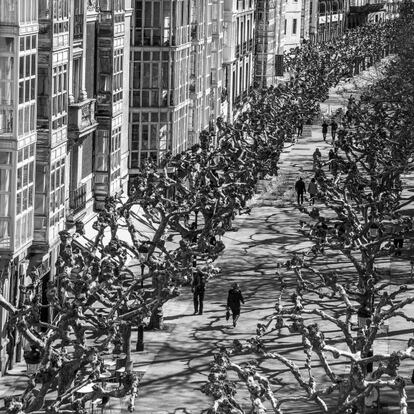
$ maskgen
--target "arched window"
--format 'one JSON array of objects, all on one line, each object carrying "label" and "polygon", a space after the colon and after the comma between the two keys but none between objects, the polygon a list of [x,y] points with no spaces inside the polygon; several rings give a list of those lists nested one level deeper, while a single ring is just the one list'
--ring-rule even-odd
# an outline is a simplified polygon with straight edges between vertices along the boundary
[{"label": "arched window", "polygon": [[332,5],[332,12],[335,14],[339,13],[338,12],[338,4],[335,0]]},{"label": "arched window", "polygon": [[325,2],[321,2],[319,5],[319,14],[321,15],[325,15],[326,11],[326,6]]}]

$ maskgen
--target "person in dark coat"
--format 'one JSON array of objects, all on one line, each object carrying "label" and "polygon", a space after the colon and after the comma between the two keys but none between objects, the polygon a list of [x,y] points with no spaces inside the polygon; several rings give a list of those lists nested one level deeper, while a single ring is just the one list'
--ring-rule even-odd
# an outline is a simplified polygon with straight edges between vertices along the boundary
[{"label": "person in dark coat", "polygon": [[308,191],[310,199],[309,198],[310,205],[313,205],[315,203],[315,199],[318,193],[318,189],[317,184],[315,178],[312,178],[311,181],[308,186]]},{"label": "person in dark coat", "polygon": [[193,295],[194,311],[194,315],[198,313],[200,315],[204,314],[203,313],[203,305],[205,290],[205,281],[204,276],[202,272],[198,270],[193,277],[192,288]]},{"label": "person in dark coat", "polygon": [[325,119],[322,124],[322,132],[324,141],[326,141],[326,137],[328,130],[328,125]]},{"label": "person in dark coat", "polygon": [[304,194],[305,192],[306,194],[306,186],[301,176],[298,181],[295,184],[295,189],[297,193],[297,199],[298,205],[299,205],[303,204]]},{"label": "person in dark coat", "polygon": [[245,304],[244,303],[244,299],[243,297],[240,289],[238,283],[234,283],[228,293],[227,303],[227,307],[228,311],[230,309],[232,313],[233,322],[233,326],[236,327],[237,323],[237,321],[240,315],[241,303]]},{"label": "person in dark coat", "polygon": [[316,148],[313,154],[313,169],[320,167],[321,153],[319,149],[317,148]]},{"label": "person in dark coat", "polygon": [[329,169],[331,172],[332,168],[332,163],[336,156],[334,150],[332,149],[330,149],[328,156],[330,162],[329,163]]},{"label": "person in dark coat", "polygon": [[303,134],[303,121],[301,117],[297,122],[296,124],[297,128],[297,136],[298,138],[302,136]]},{"label": "person in dark coat", "polygon": [[331,132],[332,140],[334,141],[336,136],[337,128],[338,130],[338,125],[335,121],[334,119],[331,123]]}]

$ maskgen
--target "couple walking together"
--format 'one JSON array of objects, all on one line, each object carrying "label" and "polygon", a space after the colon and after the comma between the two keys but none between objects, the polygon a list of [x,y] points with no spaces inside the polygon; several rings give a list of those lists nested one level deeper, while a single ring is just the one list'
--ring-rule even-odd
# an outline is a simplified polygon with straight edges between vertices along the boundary
[{"label": "couple walking together", "polygon": [[[228,293],[227,302],[227,306],[226,319],[228,320],[230,317],[230,311],[231,313],[233,322],[233,326],[236,327],[240,314],[241,308],[241,304],[244,304],[244,299],[239,286],[238,283],[233,283],[231,288]],[[198,271],[194,276],[192,284],[193,299],[194,309],[194,315],[196,314],[203,315],[203,306],[205,290],[205,278],[202,272]]]},{"label": "couple walking together", "polygon": [[[297,194],[297,201],[298,205],[302,205],[304,200],[304,193],[306,193],[306,185],[301,176],[299,178],[295,185],[295,189]],[[315,178],[312,178],[308,186],[309,200],[310,204],[313,205],[318,192],[317,184]]]},{"label": "couple walking together", "polygon": [[[336,120],[332,120],[331,125],[330,123],[331,129],[331,133],[332,141],[335,141],[336,133],[338,129],[338,124],[334,121]],[[325,119],[322,124],[322,128],[323,140],[326,141],[326,135],[327,137],[328,129],[329,125]]]}]

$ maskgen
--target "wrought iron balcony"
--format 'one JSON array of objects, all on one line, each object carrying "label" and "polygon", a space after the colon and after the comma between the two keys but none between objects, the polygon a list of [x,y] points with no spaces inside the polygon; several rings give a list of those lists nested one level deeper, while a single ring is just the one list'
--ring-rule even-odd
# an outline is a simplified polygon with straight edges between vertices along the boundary
[{"label": "wrought iron balcony", "polygon": [[73,139],[77,139],[86,135],[96,130],[98,124],[95,118],[95,99],[87,99],[77,103],[69,104],[69,118],[68,127],[69,137]]},{"label": "wrought iron balcony", "polygon": [[87,187],[86,182],[76,189],[70,192],[70,208],[73,209],[74,214],[84,209],[86,205],[86,199]]}]

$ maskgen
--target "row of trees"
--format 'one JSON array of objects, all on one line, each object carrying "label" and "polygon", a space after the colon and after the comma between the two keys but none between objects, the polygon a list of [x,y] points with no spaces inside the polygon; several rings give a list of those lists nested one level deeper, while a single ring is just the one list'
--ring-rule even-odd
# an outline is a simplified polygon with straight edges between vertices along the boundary
[{"label": "row of trees", "polygon": [[[0,305],[9,311],[9,327],[18,329],[28,342],[36,346],[42,356],[39,371],[30,381],[20,401],[10,404],[9,412],[28,412],[39,411],[71,413],[83,413],[87,401],[99,398],[105,403],[111,397],[120,398],[130,394],[129,408],[133,409],[138,390],[139,380],[133,369],[131,359],[131,335],[133,326],[142,326],[149,321],[156,327],[162,319],[162,304],[178,294],[178,286],[188,282],[195,267],[208,278],[218,272],[213,263],[224,246],[218,239],[228,229],[235,214],[248,210],[247,204],[260,177],[277,173],[277,163],[285,141],[296,133],[297,124],[317,115],[321,85],[334,84],[339,79],[300,78],[299,63],[291,68],[296,74],[291,83],[253,92],[247,108],[232,125],[218,119],[215,130],[202,132],[199,143],[178,155],[169,154],[157,165],[149,163],[142,167],[133,184],[130,196],[126,198],[109,198],[93,226],[96,233],[93,239],[85,231],[81,223],[77,223],[75,234],[61,232],[61,254],[57,264],[57,276],[47,291],[52,317],[48,324],[40,320],[39,276],[34,270],[31,285],[21,287],[21,307],[14,307],[0,295]],[[118,355],[125,368],[120,387],[111,391],[98,383],[105,373],[105,358],[112,354]],[[140,274],[129,266],[131,259],[141,260],[145,251],[147,273]],[[93,391],[82,396],[76,392],[93,383]],[[80,236],[90,241],[87,250],[76,241]],[[345,65],[352,65],[347,56],[335,57]],[[58,397],[47,403],[48,395],[56,390]],[[391,26],[380,26],[375,30],[388,32]],[[151,280],[151,288],[142,286],[144,279]],[[367,40],[375,33],[374,29],[365,33]]]},{"label": "row of trees", "polygon": [[[401,414],[407,414],[406,380],[399,374],[400,365],[413,358],[414,338],[407,338],[406,348],[386,353],[376,351],[375,344],[385,323],[395,318],[402,318],[411,324],[414,319],[403,310],[414,298],[405,294],[408,287],[384,280],[378,268],[378,260],[395,253],[394,239],[401,239],[412,226],[411,218],[402,216],[399,210],[413,199],[402,198],[402,177],[411,167],[414,150],[413,118],[414,112],[414,51],[413,24],[414,8],[412,2],[404,2],[400,21],[383,23],[385,30],[380,36],[373,26],[363,27],[348,35],[358,43],[357,55],[380,56],[385,43],[374,44],[363,37],[354,37],[358,33],[375,33],[374,38],[387,43],[392,38],[391,49],[395,44],[397,54],[387,69],[384,78],[362,92],[361,101],[350,100],[338,144],[338,156],[333,160],[322,160],[315,173],[323,208],[301,209],[311,220],[303,221],[300,231],[315,244],[310,250],[294,257],[275,273],[280,280],[280,294],[274,311],[264,323],[258,323],[256,335],[245,342],[236,341],[230,349],[222,349],[216,355],[207,384],[203,387],[203,391],[214,398],[210,413],[243,413],[241,383],[250,397],[252,413],[264,413],[266,404],[275,413],[282,414],[284,405],[302,401],[314,402],[322,412],[349,413],[364,413],[366,403],[378,389],[392,389],[398,394]],[[337,83],[338,68],[348,71],[336,58],[348,54],[353,61],[354,52],[347,52],[347,39],[340,39],[335,46],[335,54],[328,44],[314,49],[310,47],[294,51],[293,66],[300,79],[306,79],[307,73],[303,68],[310,57],[315,64],[311,71],[320,74],[321,97],[325,94],[323,85],[332,68],[333,83]],[[303,365],[272,349],[283,329],[296,337],[303,347]],[[277,376],[287,370],[297,386],[297,394],[277,396]],[[341,269],[348,261],[353,271],[340,273],[327,269],[326,264],[333,255],[341,258]],[[265,374],[259,367],[266,361],[275,361],[276,369]],[[261,362],[237,362],[244,353],[247,359],[259,354]],[[229,372],[235,372],[239,379],[238,385],[230,380]],[[333,162],[337,163],[334,172],[328,165]],[[293,279],[293,286],[285,282],[288,277]]]}]

